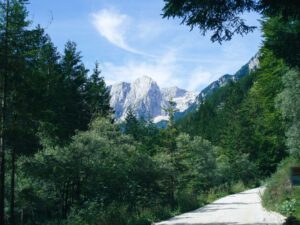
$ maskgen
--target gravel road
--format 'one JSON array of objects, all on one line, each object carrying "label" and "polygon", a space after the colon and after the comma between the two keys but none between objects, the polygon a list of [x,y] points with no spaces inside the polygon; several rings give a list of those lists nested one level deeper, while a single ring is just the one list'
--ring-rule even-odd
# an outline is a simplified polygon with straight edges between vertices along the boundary
[{"label": "gravel road", "polygon": [[256,188],[243,192],[225,197],[218,200],[197,210],[177,216],[172,218],[167,221],[157,223],[154,225],[230,225],[275,225],[282,224],[284,220],[284,217],[277,213],[267,211],[262,207],[260,198],[263,188]]}]

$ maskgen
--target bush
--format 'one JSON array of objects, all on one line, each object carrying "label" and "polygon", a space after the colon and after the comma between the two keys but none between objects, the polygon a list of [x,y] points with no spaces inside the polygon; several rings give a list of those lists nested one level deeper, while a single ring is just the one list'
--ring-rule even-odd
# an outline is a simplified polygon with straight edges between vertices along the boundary
[{"label": "bush", "polygon": [[177,193],[176,199],[178,204],[179,211],[181,212],[185,212],[190,211],[196,209],[202,205],[201,202],[199,202],[198,196],[190,191],[184,191]]},{"label": "bush", "polygon": [[97,205],[98,204],[91,203],[87,206],[82,208],[77,210],[78,209],[73,210],[69,217],[68,218],[68,225],[121,225],[119,224],[125,225],[129,225],[128,221],[129,221],[132,216],[128,211],[126,206],[121,206],[116,204],[112,204],[104,209],[100,209]]},{"label": "bush", "polygon": [[141,211],[134,220],[129,224],[134,225],[151,225],[154,220],[155,220],[155,216],[154,216],[152,211],[149,209],[145,209]]},{"label": "bush", "polygon": [[290,216],[294,214],[296,211],[296,199],[290,199],[292,200],[287,200],[282,203],[279,207],[279,212],[286,216]]},{"label": "bush", "polygon": [[290,168],[300,164],[300,160],[292,158],[287,158],[280,164],[276,172],[267,182],[266,189],[262,197],[263,205],[267,208],[271,210],[277,211],[288,216],[292,215],[299,219],[300,219],[300,187],[292,187],[290,180]]},{"label": "bush", "polygon": [[233,184],[231,187],[230,192],[233,193],[238,193],[246,190],[246,188],[243,182],[242,181],[238,181],[238,182]]},{"label": "bush", "polygon": [[152,212],[154,216],[154,221],[164,220],[169,218],[173,216],[173,214],[170,208],[161,206],[158,206],[154,208],[153,207]]},{"label": "bush", "polygon": [[226,184],[225,184],[221,186],[220,186],[217,188],[210,189],[208,193],[207,194],[206,199],[206,203],[210,203],[218,199],[228,195],[230,193],[229,188],[230,187]]}]

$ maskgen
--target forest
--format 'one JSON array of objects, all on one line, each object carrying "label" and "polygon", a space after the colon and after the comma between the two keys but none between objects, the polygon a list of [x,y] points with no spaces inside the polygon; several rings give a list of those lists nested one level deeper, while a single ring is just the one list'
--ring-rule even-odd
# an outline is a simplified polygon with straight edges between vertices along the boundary
[{"label": "forest", "polygon": [[288,166],[300,164],[300,35],[299,4],[296,0],[280,1],[261,0],[257,1],[219,1],[165,0],[165,6],[162,12],[164,18],[180,17],[183,23],[206,34],[212,30],[212,42],[230,41],[233,35],[246,34],[255,28],[246,24],[237,16],[244,11],[256,11],[263,15],[262,22],[264,41],[259,53],[260,67],[236,82],[232,82],[216,91],[201,102],[200,107],[179,120],[174,120],[175,106],[171,100],[167,112],[170,119],[165,129],[158,128],[153,122],[137,118],[130,110],[122,126],[113,119],[113,110],[109,104],[110,99],[109,90],[102,75],[99,63],[95,62],[94,71],[89,71],[84,64],[76,43],[68,41],[60,53],[42,26],[33,27],[28,17],[27,0],[0,0],[0,98],[1,102],[0,127],[0,225],[148,225],[177,214],[198,208],[222,196],[265,184],[268,190],[263,198],[265,206],[300,220],[300,192],[285,185],[288,175]]}]

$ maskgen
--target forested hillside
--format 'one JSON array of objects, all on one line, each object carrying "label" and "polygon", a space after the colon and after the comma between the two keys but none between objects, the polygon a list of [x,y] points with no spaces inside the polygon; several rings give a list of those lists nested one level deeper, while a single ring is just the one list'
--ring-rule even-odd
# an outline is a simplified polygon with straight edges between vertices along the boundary
[{"label": "forested hillside", "polygon": [[197,111],[190,114],[178,122],[178,129],[186,132],[192,135],[199,135],[209,140],[215,145],[220,146],[224,148],[228,157],[233,163],[237,161],[236,157],[240,157],[243,155],[255,164],[260,176],[264,177],[273,173],[277,165],[287,154],[285,148],[284,120],[279,108],[276,105],[276,97],[283,90],[282,75],[288,70],[281,60],[277,60],[270,51],[264,49],[260,61],[260,68],[249,75],[236,82],[232,82],[216,91],[202,103]]},{"label": "forested hillside", "polygon": [[[73,41],[66,42],[63,52],[59,52],[41,25],[34,28],[28,18],[27,0],[0,0],[0,97],[1,101],[0,128],[0,224],[9,225],[145,225],[196,208],[226,194],[238,192],[248,187],[256,186],[276,171],[277,166],[284,158],[294,166],[298,165],[300,154],[300,105],[299,80],[300,38],[299,5],[297,1],[230,1],[226,4],[219,1],[165,0],[164,17],[181,17],[186,24],[205,32],[213,31],[212,41],[227,41],[235,34],[246,34],[255,28],[245,24],[239,16],[243,11],[255,11],[264,15],[263,24],[264,43],[260,51],[260,68],[236,82],[232,82],[216,91],[202,103],[198,110],[175,123],[176,103],[171,100],[165,110],[170,119],[166,129],[159,129],[150,121],[138,120],[130,109],[123,125],[115,123],[112,110],[109,105],[109,92],[97,62],[93,71],[88,71],[82,60],[82,55]],[[285,179],[274,178],[268,183],[265,200],[277,199],[278,194],[277,187],[285,187],[288,191],[276,203],[276,211],[291,198],[295,199],[294,209],[288,211],[287,215],[299,215],[299,200],[296,189],[291,188],[287,174],[278,172]]]}]

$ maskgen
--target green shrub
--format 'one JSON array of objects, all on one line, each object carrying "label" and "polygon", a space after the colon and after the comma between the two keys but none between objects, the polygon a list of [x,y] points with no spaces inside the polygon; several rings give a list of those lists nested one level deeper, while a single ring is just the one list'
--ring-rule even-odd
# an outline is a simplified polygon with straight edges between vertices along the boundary
[{"label": "green shrub", "polygon": [[134,217],[134,221],[130,222],[130,225],[151,225],[155,220],[155,216],[152,210],[150,209],[144,209],[140,211],[136,217],[135,219]]},{"label": "green shrub", "polygon": [[294,214],[296,211],[296,199],[290,199],[292,200],[287,200],[282,203],[279,207],[279,212],[286,216],[290,216]]},{"label": "green shrub", "polygon": [[232,185],[230,191],[232,193],[238,193],[246,190],[246,188],[243,182],[242,181],[238,181],[238,182]]},{"label": "green shrub", "polygon": [[299,219],[300,219],[300,187],[292,187],[290,180],[290,168],[294,166],[300,165],[300,160],[292,158],[287,158],[280,164],[275,174],[268,180],[266,185],[266,189],[262,197],[263,205],[268,209],[276,211],[286,215],[292,215]]},{"label": "green shrub", "polygon": [[173,214],[170,208],[161,206],[157,206],[151,210],[155,219],[155,221],[164,220],[169,218],[173,216]]},{"label": "green shrub", "polygon": [[210,203],[218,199],[228,195],[229,193],[230,195],[230,186],[228,184],[224,184],[217,187],[218,188],[213,188],[209,190],[209,191],[206,195],[206,203]]},{"label": "green shrub", "polygon": [[98,204],[91,203],[85,207],[81,209],[77,209],[73,210],[68,218],[68,225],[118,225],[122,224],[123,225],[129,225],[129,222],[132,216],[128,211],[126,206],[121,205],[113,204],[104,209],[100,209],[97,205]]},{"label": "green shrub", "polygon": [[201,205],[199,201],[198,200],[198,196],[190,191],[185,191],[177,193],[176,198],[178,205],[179,211],[181,212],[185,212],[190,211],[196,209]]}]

